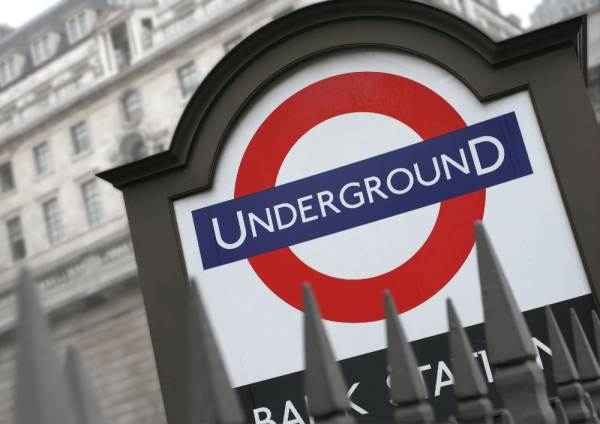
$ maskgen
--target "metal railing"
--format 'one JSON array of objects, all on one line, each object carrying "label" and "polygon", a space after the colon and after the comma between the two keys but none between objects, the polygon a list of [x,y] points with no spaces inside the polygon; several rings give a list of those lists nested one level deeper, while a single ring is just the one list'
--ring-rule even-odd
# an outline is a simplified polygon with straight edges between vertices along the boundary
[{"label": "metal railing", "polygon": [[[134,257],[133,247],[129,233],[125,233],[114,238],[57,265],[39,272],[34,278],[35,285],[40,294],[45,310],[53,312],[65,305],[105,289],[114,284],[114,272],[118,271],[120,281],[135,277],[137,273]],[[0,334],[13,328],[17,321],[16,301],[17,281],[3,281],[3,286],[0,290]]]},{"label": "metal railing", "polygon": [[[505,409],[501,411],[502,423],[600,423],[597,413],[600,408],[600,367],[575,312],[571,311],[577,362],[573,360],[550,308],[546,307],[555,382],[557,386],[559,398],[553,400],[554,407],[548,399],[544,374],[536,361],[537,352],[528,328],[482,224],[475,223],[477,255],[484,312],[484,325],[490,363],[495,370],[494,379]],[[246,421],[239,402],[230,385],[195,284],[191,284],[192,294],[189,299],[189,312],[190,363],[193,374],[190,379],[189,422],[208,422],[229,423]],[[350,411],[347,389],[340,366],[335,360],[310,285],[304,286],[304,326],[305,356],[304,387],[311,423],[355,423]],[[387,339],[387,360],[391,383],[390,398],[396,406],[393,420],[397,423],[434,423],[434,412],[426,397],[426,389],[420,375],[416,358],[404,332],[391,295],[385,292],[383,302],[386,311]],[[458,418],[448,417],[448,422],[494,423],[494,414],[484,377],[472,354],[473,350],[452,303],[448,300],[449,341]],[[596,340],[600,343],[600,321],[593,311]]]},{"label": "metal railing", "polygon": [[[576,365],[550,308],[546,306],[546,317],[552,354],[553,372],[558,394],[552,405],[547,396],[545,377],[536,360],[537,352],[528,328],[482,224],[475,223],[477,256],[484,313],[484,325],[490,364],[495,368],[494,380],[505,409],[500,412],[502,423],[600,423],[597,412],[600,408],[600,367],[576,314],[571,309],[571,319],[575,348]],[[64,377],[60,374],[49,328],[38,301],[30,274],[25,269],[20,276],[19,290],[18,360],[16,410],[17,423],[67,424],[72,423],[102,423],[102,416],[76,349],[69,348]],[[195,284],[191,283],[188,305],[188,367],[191,371],[189,380],[188,421],[192,423],[233,423],[246,422],[239,400],[231,387],[203,305]],[[347,388],[340,366],[336,361],[326,334],[317,304],[309,285],[304,285],[304,327],[305,355],[304,388],[311,423],[353,423]],[[392,297],[387,291],[383,296],[386,320],[388,370],[391,384],[390,398],[395,406],[394,423],[434,423],[434,416],[413,350],[406,337]],[[498,418],[488,397],[488,389],[481,370],[474,359],[473,350],[452,302],[448,299],[449,344],[458,417],[448,417],[447,422],[491,423]],[[600,321],[594,310],[593,319],[596,343],[600,344]]]},{"label": "metal railing", "polygon": [[20,272],[18,289],[19,319],[17,330],[17,376],[15,401],[16,423],[21,424],[100,424],[104,423],[98,402],[95,397],[77,349],[70,345],[67,351],[63,375],[61,373],[58,359],[54,349],[53,340],[46,317],[43,312],[38,299],[32,277],[29,270],[25,269]]}]

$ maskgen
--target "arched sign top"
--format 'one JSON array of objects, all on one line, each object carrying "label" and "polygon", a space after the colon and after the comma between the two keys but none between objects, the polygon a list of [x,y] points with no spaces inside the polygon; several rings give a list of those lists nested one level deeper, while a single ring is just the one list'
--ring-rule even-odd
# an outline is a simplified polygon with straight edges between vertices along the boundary
[{"label": "arched sign top", "polygon": [[[209,313],[243,311],[244,319],[235,322],[211,316],[213,322],[232,324],[228,334],[216,332],[220,344],[252,336],[252,319],[260,319],[276,337],[284,320],[299,316],[297,282],[287,285],[280,272],[298,272],[326,288],[315,290],[319,302],[326,294],[333,279],[353,293],[340,301],[376,304],[378,295],[354,289],[367,280],[383,288],[383,276],[404,277],[426,262],[436,261],[431,284],[408,286],[415,296],[400,308],[417,317],[430,300],[454,291],[475,272],[469,257],[474,240],[465,231],[474,217],[489,221],[516,212],[498,207],[503,190],[524,186],[517,196],[525,202],[538,197],[524,195],[530,186],[536,188],[541,175],[555,182],[553,190],[575,256],[582,259],[578,288],[587,279],[596,290],[600,289],[600,200],[598,127],[590,107],[580,66],[586,60],[579,43],[585,23],[581,17],[498,43],[449,13],[415,2],[388,0],[345,0],[319,3],[282,17],[250,35],[220,61],[200,85],[182,115],[168,151],[98,175],[123,190],[168,421],[185,423],[188,398],[189,363],[181,360],[187,349],[185,306],[188,294],[188,259],[194,255],[194,267],[215,276],[227,269],[243,269],[251,284],[224,281],[210,284],[218,291],[199,290],[210,298]],[[392,70],[353,67],[330,73],[285,92],[247,135],[245,144],[255,137],[258,146],[265,142],[257,129],[269,130],[269,116],[292,103],[315,83],[320,94],[328,94],[323,81],[359,77],[366,84],[391,78],[390,85],[421,86],[435,93],[429,100],[441,117],[435,128],[380,100],[378,104],[338,102],[335,113],[316,107],[307,109],[315,120],[279,146],[278,159],[261,167],[261,150],[231,141],[247,115],[282,81],[294,77],[296,71],[337,55],[347,57],[369,49],[378,55],[400,56],[446,72],[480,108],[495,111],[495,99],[517,99],[518,106],[478,115],[482,119],[467,119],[440,87]],[[382,266],[365,277],[349,278],[321,266],[335,255],[306,255],[301,248],[342,234],[337,246],[361,239],[361,228],[371,228],[394,217],[421,213],[431,206],[432,228],[420,232],[422,239],[399,266]],[[416,134],[414,142],[364,155],[349,162],[278,184],[275,168],[294,155],[293,143],[300,145],[314,132],[325,136],[353,120],[372,119],[374,114],[404,135]],[[239,372],[244,362],[226,356],[226,365],[238,386],[298,370],[295,341],[285,339],[289,352],[274,359],[276,347],[263,345],[252,358],[280,369],[257,375],[259,368],[249,365]],[[328,318],[338,340],[357,333],[370,349],[377,345],[373,331],[381,317],[377,312],[337,313],[334,298]],[[228,197],[185,209],[197,197],[220,190],[220,181],[237,182],[238,166],[243,177]],[[456,241],[456,257],[436,257],[442,239]],[[419,334],[435,334],[434,313],[414,330]],[[238,300],[222,303],[229,286],[235,285]],[[208,251],[196,241],[203,230],[210,234]],[[400,239],[383,224],[378,238]],[[253,307],[257,295],[269,299],[270,308]],[[219,173],[235,162],[236,169],[224,177]],[[536,151],[529,161],[519,161],[524,152]],[[407,232],[412,230],[413,221],[399,222]],[[264,173],[264,181],[247,175],[254,172]],[[340,347],[346,356],[352,354],[353,346]],[[227,157],[237,144],[240,154]],[[227,348],[228,356],[244,350]],[[531,248],[533,264],[539,253]],[[394,207],[377,209],[384,202]]]}]

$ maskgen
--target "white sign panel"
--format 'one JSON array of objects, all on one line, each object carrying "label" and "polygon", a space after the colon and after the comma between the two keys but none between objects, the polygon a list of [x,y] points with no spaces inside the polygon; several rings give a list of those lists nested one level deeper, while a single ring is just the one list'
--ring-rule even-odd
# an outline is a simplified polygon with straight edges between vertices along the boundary
[{"label": "white sign panel", "polygon": [[327,55],[295,68],[268,86],[239,119],[220,152],[212,189],[174,202],[188,274],[198,283],[233,385],[238,387],[303,370],[301,287],[305,280],[313,286],[337,360],[353,357],[386,348],[383,315],[383,288],[391,289],[410,340],[424,339],[447,331],[445,300],[451,297],[465,326],[483,322],[472,223],[478,218],[484,222],[522,311],[586,295],[590,290],[528,92],[524,91],[484,104],[452,74],[436,65],[407,53],[368,49]]}]

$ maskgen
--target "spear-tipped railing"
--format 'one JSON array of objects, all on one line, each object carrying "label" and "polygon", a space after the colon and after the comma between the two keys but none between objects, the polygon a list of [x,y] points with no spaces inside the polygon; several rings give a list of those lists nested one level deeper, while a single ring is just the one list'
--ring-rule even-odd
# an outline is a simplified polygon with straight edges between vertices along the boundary
[{"label": "spear-tipped railing", "polygon": [[586,405],[584,390],[579,380],[579,374],[553,314],[549,306],[546,306],[546,317],[550,340],[550,345],[553,354],[552,358],[554,379],[558,390],[558,394],[566,412],[567,418],[570,423],[586,423],[590,421],[591,416],[591,412]]},{"label": "spear-tipped railing", "polygon": [[394,422],[399,423],[434,423],[434,414],[431,405],[424,400],[427,394],[424,384],[419,373],[417,360],[401,325],[397,311],[390,293],[386,291],[385,298],[386,325],[388,345],[387,354],[388,368],[391,373],[390,383],[391,381],[390,397],[397,406],[394,415]]},{"label": "spear-tipped railing", "polygon": [[449,339],[450,351],[453,362],[454,388],[455,395],[458,405],[458,413],[463,423],[488,424],[493,423],[491,401],[486,397],[488,389],[480,369],[472,354],[473,350],[466,333],[461,324],[450,298],[447,302],[449,329]]},{"label": "spear-tipped railing", "polygon": [[[544,375],[536,360],[537,352],[525,321],[482,224],[475,223],[476,246],[484,316],[484,326],[489,360],[494,370],[494,382],[505,408],[494,413],[502,416],[502,423],[599,423],[597,413],[600,409],[600,365],[576,314],[571,309],[571,319],[575,348],[575,362],[550,308],[546,308],[547,323],[552,353],[553,373],[559,396],[553,400],[554,409],[548,399]],[[16,407],[17,423],[66,424],[74,423],[101,424],[102,417],[79,355],[73,347],[68,350],[65,374],[60,374],[48,324],[37,299],[29,272],[25,271],[20,276],[20,319],[17,331],[18,349],[18,369]],[[186,359],[190,368],[188,410],[189,422],[233,423],[246,421],[238,399],[230,384],[196,284],[192,281],[188,303],[188,349]],[[304,286],[304,336],[305,356],[304,389],[311,423],[351,423],[356,421],[351,414],[346,385],[340,366],[335,360],[315,298],[308,284]],[[406,336],[390,293],[386,291],[383,304],[386,320],[388,370],[390,374],[390,399],[395,406],[394,422],[432,423],[435,419],[413,349]],[[473,356],[473,350],[452,303],[448,300],[449,343],[458,417],[437,417],[438,421],[473,423],[493,423],[492,404],[488,397],[488,387]],[[594,310],[592,314],[596,351],[600,353],[600,321]],[[274,423],[270,418],[264,422]]]},{"label": "spear-tipped railing", "polygon": [[76,348],[70,347],[68,351],[64,374],[61,374],[58,358],[55,352],[51,333],[48,322],[37,297],[31,274],[26,268],[20,272],[18,287],[19,305],[19,319],[16,332],[17,342],[17,374],[15,404],[17,424],[103,424],[103,418]]},{"label": "spear-tipped railing", "polygon": [[484,325],[489,358],[491,365],[497,368],[493,378],[505,406],[513,416],[516,423],[555,423],[555,417],[547,399],[545,379],[541,370],[535,361],[536,350],[532,342],[530,333],[523,316],[519,310],[513,294],[482,223],[476,222],[475,227],[476,245],[484,314]]},{"label": "spear-tipped railing", "polygon": [[316,422],[327,423],[354,423],[355,421],[348,413],[350,406],[347,396],[347,387],[341,369],[335,359],[324,329],[320,313],[315,299],[309,286],[305,284],[303,301],[304,307],[304,318],[305,355],[306,369],[304,375],[304,385],[307,398],[309,412]]}]

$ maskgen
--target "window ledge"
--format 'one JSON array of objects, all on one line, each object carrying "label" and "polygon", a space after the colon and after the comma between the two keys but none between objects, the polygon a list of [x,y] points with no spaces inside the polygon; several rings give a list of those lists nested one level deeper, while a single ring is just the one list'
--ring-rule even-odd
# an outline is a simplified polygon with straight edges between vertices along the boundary
[{"label": "window ledge", "polygon": [[122,123],[122,127],[128,129],[137,127],[140,123],[141,123],[142,119],[141,117],[136,120],[132,121],[128,121],[124,119],[123,119]]},{"label": "window ledge", "polygon": [[12,195],[17,192],[16,187],[14,187],[6,191],[2,192],[0,190],[0,199],[2,198],[6,198]]},{"label": "window ledge", "polygon": [[94,149],[91,147],[86,150],[78,153],[72,153],[72,154],[71,158],[73,162],[76,162],[80,160],[93,154]]},{"label": "window ledge", "polygon": [[52,169],[50,170],[40,174],[36,174],[35,179],[34,177],[34,182],[40,181],[41,180],[48,176],[49,176],[55,173],[54,169]]}]

